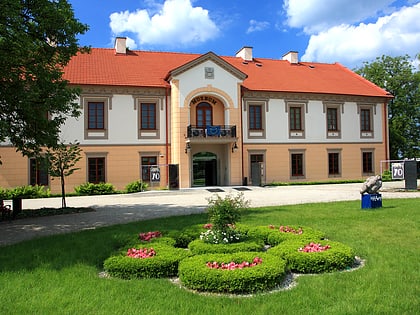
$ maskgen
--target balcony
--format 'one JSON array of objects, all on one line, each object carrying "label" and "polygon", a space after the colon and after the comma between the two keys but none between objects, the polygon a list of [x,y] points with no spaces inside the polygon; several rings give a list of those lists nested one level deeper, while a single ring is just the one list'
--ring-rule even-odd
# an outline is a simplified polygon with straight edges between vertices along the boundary
[{"label": "balcony", "polygon": [[224,139],[228,140],[229,139],[236,139],[236,126],[224,125],[218,125],[202,127],[197,126],[193,125],[189,125],[187,128],[187,138],[194,139]]}]

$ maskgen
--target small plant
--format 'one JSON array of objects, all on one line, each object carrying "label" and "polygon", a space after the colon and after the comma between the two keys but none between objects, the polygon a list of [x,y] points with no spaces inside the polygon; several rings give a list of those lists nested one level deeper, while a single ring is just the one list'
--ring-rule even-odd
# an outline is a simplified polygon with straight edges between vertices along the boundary
[{"label": "small plant", "polygon": [[75,187],[75,192],[79,195],[98,195],[111,194],[116,193],[115,188],[112,184],[108,183],[97,183],[99,184],[91,183],[86,183]]},{"label": "small plant", "polygon": [[222,198],[218,195],[212,198],[208,198],[208,208],[209,220],[212,225],[212,229],[223,231],[229,229],[233,225],[240,219],[241,215],[241,211],[249,206],[249,202],[244,199],[243,193],[239,193],[238,195],[234,196],[230,195],[226,195],[225,198]]},{"label": "small plant", "polygon": [[147,190],[148,186],[148,184],[139,180],[137,180],[126,185],[125,189],[127,193],[131,193],[140,192]]},{"label": "small plant", "polygon": [[215,244],[240,242],[243,238],[240,232],[235,230],[235,223],[241,218],[241,211],[249,206],[249,202],[244,199],[243,193],[239,193],[237,196],[228,195],[222,198],[218,195],[208,199],[209,206],[208,207],[209,223],[204,226],[210,229],[200,235],[200,239],[207,243]]}]

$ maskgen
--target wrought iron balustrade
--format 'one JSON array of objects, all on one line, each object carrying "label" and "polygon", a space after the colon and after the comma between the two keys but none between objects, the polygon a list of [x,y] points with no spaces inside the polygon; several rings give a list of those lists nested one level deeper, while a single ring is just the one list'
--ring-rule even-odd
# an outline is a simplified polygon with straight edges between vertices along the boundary
[{"label": "wrought iron balustrade", "polygon": [[236,138],[236,125],[219,125],[205,126],[205,127],[193,125],[189,125],[187,128],[187,137],[190,138],[202,137],[203,138],[210,138],[214,137],[221,138],[219,137],[226,138]]}]

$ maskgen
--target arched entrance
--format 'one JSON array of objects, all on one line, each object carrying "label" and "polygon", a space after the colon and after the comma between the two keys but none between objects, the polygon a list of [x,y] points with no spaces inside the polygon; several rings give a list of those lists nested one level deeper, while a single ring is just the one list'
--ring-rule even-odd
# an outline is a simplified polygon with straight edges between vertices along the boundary
[{"label": "arched entrance", "polygon": [[209,152],[201,152],[193,155],[193,186],[213,186],[217,185],[217,158],[216,154]]}]

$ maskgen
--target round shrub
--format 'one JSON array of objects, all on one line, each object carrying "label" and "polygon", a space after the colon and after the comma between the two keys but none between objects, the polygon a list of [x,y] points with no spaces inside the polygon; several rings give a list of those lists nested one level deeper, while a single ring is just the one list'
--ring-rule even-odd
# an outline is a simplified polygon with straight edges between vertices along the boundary
[{"label": "round shrub", "polygon": [[211,253],[224,253],[247,252],[256,252],[264,250],[264,242],[261,240],[250,239],[242,242],[227,244],[212,244],[204,242],[203,240],[198,239],[189,243],[188,248],[191,250],[192,254],[197,255]]},{"label": "round shrub", "polygon": [[272,245],[270,246],[275,246],[287,240],[317,241],[321,240],[325,238],[325,233],[321,231],[313,229],[309,227],[293,226],[268,226],[266,227],[269,231],[267,238],[267,244]]},{"label": "round shrub", "polygon": [[[179,275],[181,283],[186,287],[194,290],[223,293],[251,293],[264,291],[272,289],[278,285],[284,278],[286,270],[286,262],[279,258],[265,253],[245,252],[240,253],[224,254],[216,254],[198,255],[182,260],[179,265]],[[239,264],[245,262],[252,262],[256,257],[261,258],[262,262],[256,266],[240,269],[231,270],[210,268],[207,264],[210,263],[228,263],[233,262]]]},{"label": "round shrub", "polygon": [[325,246],[329,245],[330,248],[326,250],[317,252],[306,252],[300,251],[309,243],[305,240],[288,240],[268,250],[268,253],[277,257],[285,259],[287,262],[288,268],[292,271],[302,273],[315,273],[330,272],[345,269],[352,266],[354,262],[355,256],[353,249],[341,243],[327,240],[323,240],[318,242],[321,246]]},{"label": "round shrub", "polygon": [[178,265],[181,260],[189,256],[189,252],[183,249],[176,248],[157,242],[153,244],[142,244],[135,247],[137,249],[142,249],[150,251],[152,248],[156,252],[155,256],[147,258],[133,258],[127,256],[127,250],[121,251],[118,255],[112,256],[105,260],[104,265],[105,271],[110,275],[124,279],[143,278],[153,278],[172,277],[178,275]]},{"label": "round shrub", "polygon": [[275,246],[286,240],[293,239],[300,240],[317,241],[325,238],[325,234],[321,231],[316,230],[308,227],[294,226],[277,226],[271,225],[251,227],[246,225],[238,225],[237,230],[251,238],[263,240],[266,245]]},{"label": "round shrub", "polygon": [[168,236],[172,237],[175,241],[175,247],[183,248],[187,248],[189,243],[194,240],[199,238],[201,233],[202,233],[208,230],[208,228],[204,227],[207,225],[205,224],[195,224],[197,225],[190,226],[180,231],[172,232],[168,233]]}]

